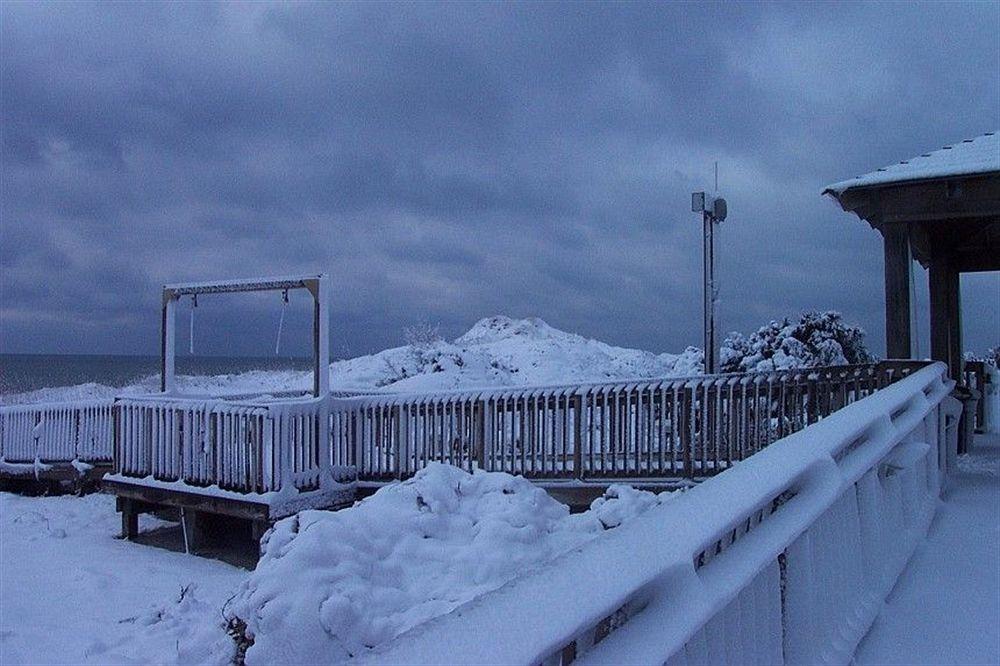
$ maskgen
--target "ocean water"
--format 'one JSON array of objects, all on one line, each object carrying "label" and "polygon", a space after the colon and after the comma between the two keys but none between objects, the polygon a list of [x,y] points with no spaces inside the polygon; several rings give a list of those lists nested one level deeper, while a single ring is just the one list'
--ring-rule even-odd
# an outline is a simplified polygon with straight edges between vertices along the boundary
[{"label": "ocean water", "polygon": [[[48,387],[69,386],[91,382],[116,387],[126,386],[141,378],[160,374],[159,356],[86,355],[0,354],[0,395],[20,393]],[[179,354],[176,358],[176,374],[181,375],[215,375],[237,373],[253,370],[307,370],[311,368],[311,358],[264,357],[260,358],[238,357],[191,356]]]}]

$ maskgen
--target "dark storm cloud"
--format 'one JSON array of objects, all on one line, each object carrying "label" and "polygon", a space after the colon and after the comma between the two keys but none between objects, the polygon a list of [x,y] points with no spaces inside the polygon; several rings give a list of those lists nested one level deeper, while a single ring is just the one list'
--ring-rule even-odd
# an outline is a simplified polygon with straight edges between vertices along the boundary
[{"label": "dark storm cloud", "polygon": [[[718,158],[732,215],[719,240],[723,327],[745,329],[807,307],[836,307],[868,328],[875,346],[881,346],[881,253],[877,234],[818,196],[823,185],[1000,126],[999,10],[995,4],[852,5],[552,4],[135,4],[3,3],[0,29],[2,133],[1,347],[7,351],[152,351],[156,340],[157,285],[167,281],[324,270],[334,277],[334,352],[359,353],[400,341],[400,327],[418,321],[440,322],[449,335],[494,312],[541,316],[555,325],[628,345],[671,351],[700,340],[700,228],[688,209],[689,193],[709,185],[712,161]],[[277,303],[254,298],[231,304],[211,300],[198,320],[215,331],[205,351],[264,352],[272,342]],[[970,347],[996,342],[998,286],[981,280],[969,284],[964,297],[988,309],[967,325]]]}]

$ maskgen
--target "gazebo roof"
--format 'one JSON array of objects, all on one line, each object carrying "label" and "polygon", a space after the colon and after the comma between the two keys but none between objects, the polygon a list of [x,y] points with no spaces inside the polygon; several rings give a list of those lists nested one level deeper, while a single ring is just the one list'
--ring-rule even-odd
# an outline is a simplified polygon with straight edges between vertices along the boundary
[{"label": "gazebo roof", "polygon": [[905,226],[913,256],[927,267],[934,255],[945,256],[960,272],[973,271],[1000,270],[1000,134],[992,132],[829,186],[822,193],[836,200],[843,210],[854,213],[885,235],[894,226]]},{"label": "gazebo roof", "polygon": [[933,179],[986,174],[1000,171],[1000,134],[992,131],[981,136],[914,157],[860,176],[829,185],[823,192],[838,198],[849,189],[860,189],[900,183]]}]

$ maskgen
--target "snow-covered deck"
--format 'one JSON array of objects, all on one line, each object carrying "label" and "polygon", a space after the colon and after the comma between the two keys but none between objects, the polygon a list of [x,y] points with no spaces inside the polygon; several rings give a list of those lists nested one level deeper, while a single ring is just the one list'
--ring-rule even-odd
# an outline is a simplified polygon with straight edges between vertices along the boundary
[{"label": "snow-covered deck", "polygon": [[958,467],[951,473],[926,541],[917,550],[869,633],[859,646],[854,659],[857,664],[1000,664],[1000,631],[996,622],[1000,614],[1000,442],[1000,434],[977,435],[973,451],[959,459]]},{"label": "snow-covered deck", "polygon": [[[922,426],[916,421],[948,388],[935,380],[922,389],[913,382],[884,390],[882,401],[866,400],[773,447],[702,486],[640,516],[635,526],[611,532],[492,594],[422,627],[414,634],[427,642],[452,627],[448,651],[461,655],[523,623],[518,640],[492,646],[495,662],[505,649],[544,652],[561,625],[588,614],[585,605],[611,593],[610,607],[619,607],[622,584],[678,553],[683,556],[647,589],[654,594],[641,612],[619,627],[630,614],[622,613],[600,626],[615,631],[593,651],[579,650],[581,663],[623,662],[621,649],[637,660],[697,616],[706,616],[724,601],[725,589],[750,573],[743,567],[780,533],[812,516],[818,520],[802,538],[814,548],[844,543],[840,532],[857,531],[840,509],[814,514],[833,497],[835,476],[856,477],[869,462],[882,460],[864,476],[856,504],[863,518],[882,505],[886,524],[874,531],[862,525],[866,554],[887,554],[900,539],[917,543],[915,554],[884,605],[868,604],[869,587],[862,596],[878,619],[854,656],[858,663],[997,663],[1000,655],[996,618],[1000,615],[1000,577],[995,566],[1000,553],[1000,441],[981,437],[975,450],[951,466],[941,501],[936,500],[934,467],[914,458],[925,449],[915,438],[929,440],[924,462],[935,460],[933,441],[946,425],[929,411]],[[246,572],[223,564],[149,548],[112,538],[117,530],[108,496],[29,498],[0,493],[0,544],[7,558],[0,568],[0,663],[224,663],[234,650],[219,610],[246,579]],[[783,602],[796,602],[805,593],[818,593],[815,627],[832,627],[857,590],[843,584],[865,573],[845,566],[854,560],[820,548],[812,574],[833,570],[803,588],[800,578],[790,577]],[[810,555],[793,545],[777,565],[771,564],[737,605],[751,617],[776,619],[777,586],[764,589],[780,570],[800,576]],[[711,543],[728,514],[735,511],[733,484],[745,484],[742,505],[757,506],[755,498],[768,498],[790,472],[797,492],[735,536]],[[731,652],[728,642],[707,641],[708,650],[725,649],[714,661],[740,663],[748,653],[764,661],[779,644],[755,642],[754,636],[779,636],[761,624],[739,622],[736,629],[751,653]],[[516,597],[520,589],[531,601],[512,613],[500,613],[495,601]],[[926,540],[900,524],[925,527],[936,502],[937,510]],[[413,657],[411,640],[402,652],[367,653],[369,658]],[[590,567],[601,551],[609,551],[614,566]],[[867,427],[850,425],[868,411],[881,415]],[[913,468],[923,467],[929,487],[914,482]],[[479,621],[490,607],[498,612],[496,624]],[[714,619],[708,628],[729,636],[726,624]],[[695,510],[716,527],[684,517]],[[144,517],[143,529],[161,527],[160,521]],[[730,603],[721,617],[728,623],[737,607]],[[278,633],[265,639],[277,643],[289,638]],[[56,634],[75,637],[64,641],[47,640]],[[560,595],[547,593],[566,580]],[[824,585],[839,594],[823,595]],[[614,576],[593,575],[613,570]]]}]

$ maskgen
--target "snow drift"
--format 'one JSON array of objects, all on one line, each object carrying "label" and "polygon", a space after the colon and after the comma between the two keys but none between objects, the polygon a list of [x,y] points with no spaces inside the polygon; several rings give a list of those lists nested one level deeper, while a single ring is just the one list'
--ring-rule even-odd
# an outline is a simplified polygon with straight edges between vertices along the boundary
[{"label": "snow drift", "polygon": [[245,655],[247,664],[335,662],[345,660],[463,604],[595,538],[670,496],[637,491],[627,486],[613,486],[586,512],[570,516],[568,508],[528,481],[503,473],[477,471],[471,474],[453,466],[434,463],[406,482],[385,487],[352,508],[336,512],[307,511],[277,523],[263,540],[260,563],[224,612],[243,645],[251,643]]},{"label": "snow drift", "polygon": [[[331,389],[338,390],[428,391],[461,388],[550,384],[637,378],[692,375],[702,372],[703,352],[690,347],[681,354],[656,354],[645,351],[618,347],[553,328],[539,318],[513,319],[502,315],[481,319],[467,332],[452,342],[439,339],[430,339],[331,364]],[[182,393],[215,395],[264,393],[308,389],[312,384],[310,372],[258,370],[239,374],[211,376],[181,376],[176,379],[178,388]],[[4,403],[36,403],[91,399],[108,399],[116,396],[150,393],[159,391],[159,377],[150,376],[123,388],[91,383],[3,396]]]}]

